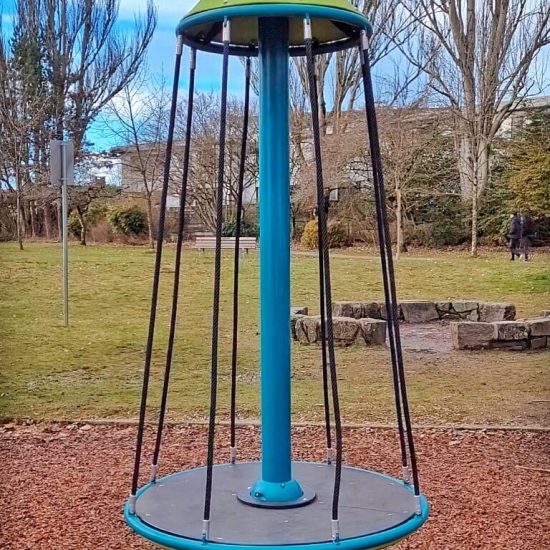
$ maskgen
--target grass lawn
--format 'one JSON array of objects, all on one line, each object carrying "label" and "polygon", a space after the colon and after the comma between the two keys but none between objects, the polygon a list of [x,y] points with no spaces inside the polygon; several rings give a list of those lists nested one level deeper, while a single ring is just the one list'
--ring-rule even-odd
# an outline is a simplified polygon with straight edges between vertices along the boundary
[{"label": "grass lawn", "polygon": [[[61,314],[60,252],[58,244],[28,244],[22,253],[14,244],[0,244],[0,416],[45,419],[122,418],[136,417],[142,374],[154,254],[142,247],[70,246],[71,303],[71,327],[63,329]],[[492,351],[451,353],[407,352],[405,356],[413,415],[417,422],[544,424],[548,416],[550,352],[521,353]],[[401,299],[476,299],[516,303],[519,317],[533,315],[550,306],[550,255],[535,254],[531,263],[509,262],[505,251],[475,258],[449,253],[405,256],[397,265],[398,294]],[[208,401],[213,252],[202,255],[190,249],[185,251],[173,379],[169,403],[171,419],[205,417]],[[344,421],[393,421],[393,403],[387,350],[355,347],[337,351]],[[252,253],[242,262],[241,326],[238,400],[242,417],[250,418],[258,415],[258,256]],[[382,292],[378,260],[347,254],[333,256],[333,295],[335,300],[381,298]],[[316,420],[322,418],[319,349],[294,344],[294,418]],[[220,346],[220,413],[228,410],[231,321],[232,260],[228,253],[224,261]],[[158,404],[168,322],[174,251],[168,246],[164,259],[151,399],[151,404]],[[317,281],[316,257],[293,255],[293,305],[307,305],[316,311]]]}]

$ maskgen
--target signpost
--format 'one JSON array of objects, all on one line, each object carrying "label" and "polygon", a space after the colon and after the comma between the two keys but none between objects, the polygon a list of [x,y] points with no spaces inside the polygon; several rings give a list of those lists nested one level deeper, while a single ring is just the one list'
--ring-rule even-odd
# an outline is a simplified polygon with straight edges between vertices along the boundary
[{"label": "signpost", "polygon": [[69,323],[68,296],[69,292],[68,279],[68,185],[73,185],[74,181],[74,146],[72,141],[50,140],[50,182],[54,185],[60,186],[61,192],[62,239],[62,275],[63,297],[63,308],[64,326],[67,327]]}]

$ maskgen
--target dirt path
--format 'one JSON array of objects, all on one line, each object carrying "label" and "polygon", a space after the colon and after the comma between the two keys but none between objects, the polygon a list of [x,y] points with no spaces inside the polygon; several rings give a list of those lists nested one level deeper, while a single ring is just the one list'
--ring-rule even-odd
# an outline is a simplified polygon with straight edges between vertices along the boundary
[{"label": "dirt path", "polygon": [[[122,506],[129,489],[135,429],[106,427],[49,425],[0,429],[0,507],[2,514],[0,525],[0,547],[7,550],[25,550],[152,549],[153,547],[130,532],[121,516]],[[424,430],[416,434],[423,489],[432,507],[431,518],[422,530],[398,546],[398,550],[460,550],[479,549],[536,550],[550,547],[549,476],[543,470],[547,468],[550,439],[549,434],[512,432],[461,432]],[[345,434],[346,462],[396,474],[398,470],[395,434],[388,430],[348,429]],[[164,473],[201,464],[204,456],[205,430],[201,426],[168,429],[161,468]],[[316,428],[296,428],[295,433],[296,457],[322,460],[323,455],[323,430]],[[256,458],[258,454],[258,430],[247,426],[239,430],[239,441],[245,458]],[[227,428],[221,427],[218,432],[220,444],[227,441]],[[218,459],[227,460],[227,451],[219,451]],[[144,479],[149,472],[147,459],[143,468]],[[517,465],[535,469],[521,469]]]}]

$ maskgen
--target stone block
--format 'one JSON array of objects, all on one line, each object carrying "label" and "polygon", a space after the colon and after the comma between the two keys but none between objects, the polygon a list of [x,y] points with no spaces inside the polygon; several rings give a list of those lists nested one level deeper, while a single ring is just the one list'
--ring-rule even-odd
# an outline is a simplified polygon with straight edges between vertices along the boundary
[{"label": "stone block", "polygon": [[545,318],[533,319],[526,321],[530,331],[531,337],[542,336],[550,336],[550,316]]},{"label": "stone block", "polygon": [[292,315],[291,313],[290,322],[290,326],[292,338],[297,341],[296,328],[296,324],[298,320],[299,319],[305,316],[303,315]]},{"label": "stone block", "polygon": [[[380,306],[380,318],[383,320],[387,320],[387,311],[385,303],[381,303]],[[403,312],[401,306],[401,304],[398,304],[397,307],[398,319],[402,321],[403,319],[404,321]]]},{"label": "stone block", "polygon": [[362,302],[350,301],[339,301],[332,304],[332,313],[334,317],[345,317],[357,319],[364,317],[363,304]]},{"label": "stone block", "polygon": [[451,313],[451,309],[452,307],[451,302],[447,301],[449,302],[438,302],[434,305],[436,305],[436,309],[442,319],[444,315],[447,315]]},{"label": "stone block", "polygon": [[511,321],[501,321],[493,323],[494,329],[494,339],[497,340],[527,340],[529,333],[526,323]]},{"label": "stone block", "polygon": [[306,344],[312,344],[318,342],[320,339],[320,316],[303,316],[296,319],[295,329],[296,339],[300,342]]},{"label": "stone block", "polygon": [[479,320],[483,322],[514,321],[516,316],[516,310],[515,305],[508,303],[487,302],[479,303]]},{"label": "stone block", "polygon": [[360,321],[346,317],[333,317],[333,326],[334,344],[336,345],[345,347],[354,344],[358,335],[360,327]]},{"label": "stone block", "polygon": [[425,323],[439,319],[439,315],[436,309],[434,302],[426,301],[404,301],[400,303],[403,316],[405,321],[411,323]]},{"label": "stone block", "polygon": [[464,322],[455,322],[451,323],[451,332],[453,347],[455,349],[485,349],[489,348],[494,335],[495,328],[493,324],[489,323],[471,322],[466,321]]},{"label": "stone block", "polygon": [[382,320],[365,318],[359,321],[360,327],[360,333],[362,338],[367,345],[382,345],[385,343],[386,335],[386,322]]},{"label": "stone block", "polygon": [[543,349],[547,347],[548,347],[548,341],[549,341],[548,337],[544,336],[541,336],[537,337],[532,337],[530,340],[530,348],[533,349]]},{"label": "stone block", "polygon": [[363,318],[377,319],[381,319],[381,312],[382,304],[379,302],[363,302],[363,309],[362,307],[363,314]]},{"label": "stone block", "polygon": [[294,315],[308,315],[308,311],[309,311],[307,306],[299,306],[295,307],[291,307],[291,316]]},{"label": "stone block", "polygon": [[461,319],[472,321],[479,321],[479,316],[478,311],[479,303],[477,302],[461,300],[451,302],[451,312],[457,315]]},{"label": "stone block", "polygon": [[498,341],[494,341],[490,344],[492,349],[497,349],[509,351],[525,351],[528,347],[528,340],[516,340],[506,341],[500,340]]}]

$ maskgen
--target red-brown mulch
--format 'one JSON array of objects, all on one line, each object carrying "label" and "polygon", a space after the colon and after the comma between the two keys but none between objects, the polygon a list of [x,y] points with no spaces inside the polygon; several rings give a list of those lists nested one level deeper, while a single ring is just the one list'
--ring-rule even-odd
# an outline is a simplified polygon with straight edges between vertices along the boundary
[{"label": "red-brown mulch", "polygon": [[[128,529],[122,518],[122,505],[128,494],[132,468],[135,428],[103,426],[80,426],[41,425],[35,426],[0,427],[0,548],[18,550],[153,549]],[[481,549],[539,550],[550,547],[550,488],[548,470],[550,435],[542,433],[510,432],[460,432],[436,430],[417,431],[417,442],[423,492],[428,496],[432,510],[430,520],[420,531],[398,546],[399,550],[411,549],[456,550]],[[398,455],[395,434],[390,430],[348,429],[345,433],[345,462],[398,474]],[[198,465],[204,461],[205,429],[196,425],[168,429],[161,462],[163,473]],[[295,457],[323,460],[324,444],[322,428],[295,428]],[[251,427],[239,428],[240,458],[258,458],[258,430]],[[219,460],[226,460],[227,427],[218,430]],[[149,473],[148,455],[142,469],[144,480]]]}]

